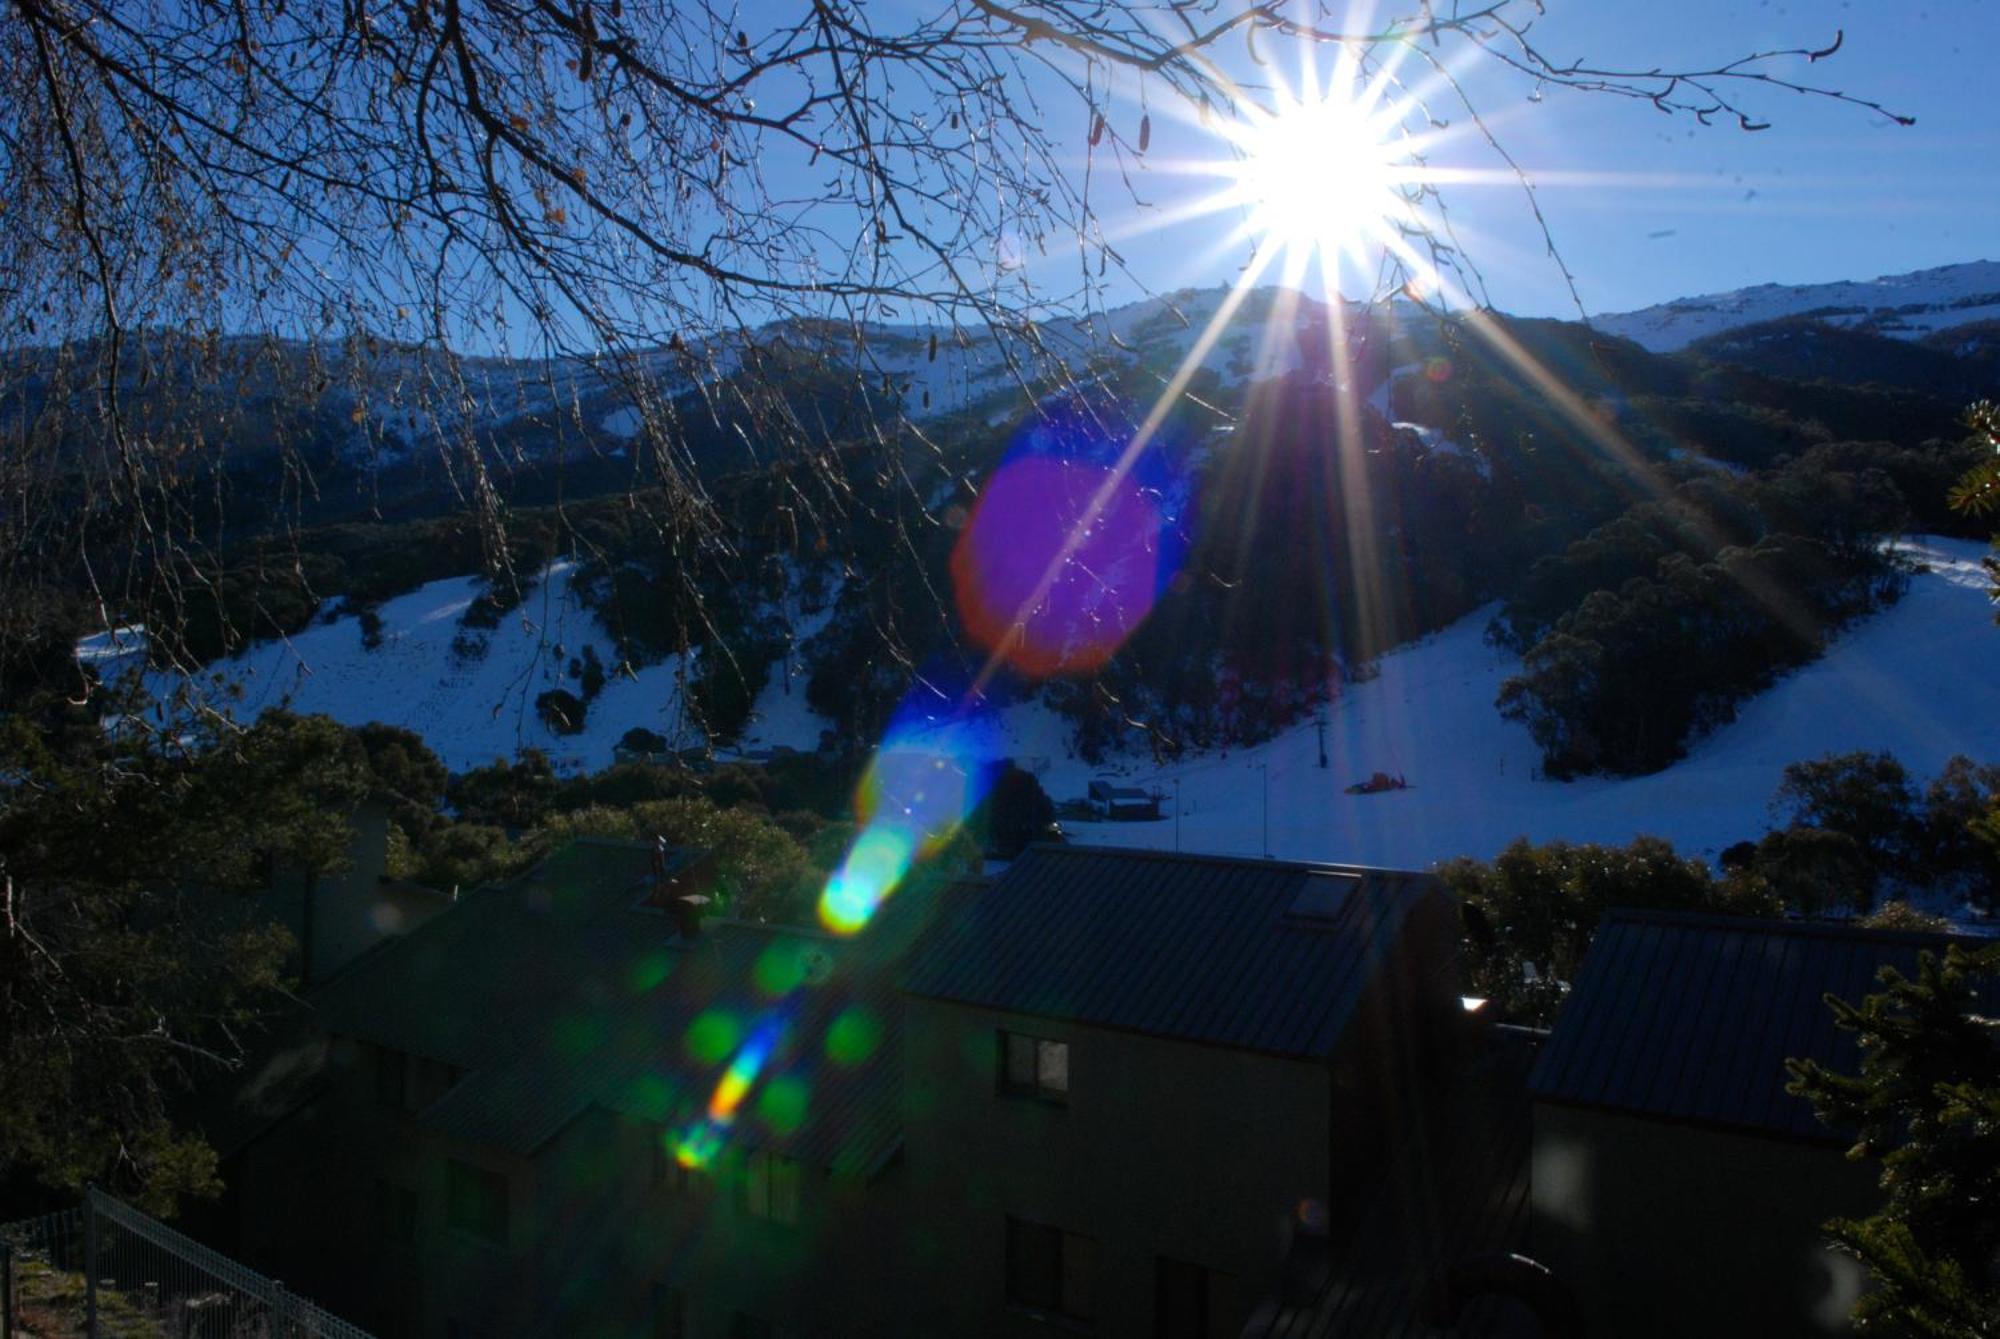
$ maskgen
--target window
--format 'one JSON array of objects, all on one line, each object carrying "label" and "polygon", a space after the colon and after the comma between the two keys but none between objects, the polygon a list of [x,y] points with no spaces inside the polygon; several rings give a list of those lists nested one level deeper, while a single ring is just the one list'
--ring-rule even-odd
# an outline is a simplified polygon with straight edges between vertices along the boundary
[{"label": "window", "polygon": [[438,1100],[458,1082],[464,1071],[443,1062],[408,1057],[416,1069],[414,1110],[426,1107]]},{"label": "window", "polygon": [[387,1047],[375,1046],[373,1050],[375,1066],[375,1087],[377,1099],[381,1105],[400,1111],[410,1111],[410,1088],[408,1080],[407,1058],[403,1053]]},{"label": "window", "polygon": [[1066,1103],[1069,1091],[1069,1048],[1067,1043],[1002,1030],[1000,1034],[1001,1069],[999,1086],[1004,1094],[1034,1097],[1054,1103]]},{"label": "window", "polygon": [[1091,1239],[1053,1227],[1008,1217],[1007,1222],[1007,1299],[1013,1305],[1082,1322],[1095,1320],[1095,1244]]},{"label": "window", "polygon": [[801,1174],[800,1165],[794,1160],[756,1149],[748,1156],[743,1185],[743,1208],[752,1216],[783,1224],[795,1224],[799,1221]]},{"label": "window", "polygon": [[682,1287],[656,1283],[652,1289],[652,1308],[650,1339],[687,1339],[687,1297]]},{"label": "window", "polygon": [[452,1228],[471,1233],[494,1243],[505,1244],[508,1230],[508,1188],[506,1178],[501,1174],[454,1159],[447,1163],[448,1180],[447,1189],[448,1223]]},{"label": "window", "polygon": [[378,1240],[394,1245],[404,1246],[415,1245],[417,1238],[418,1198],[416,1190],[377,1177],[373,1183],[373,1219]]},{"label": "window", "polygon": [[414,1112],[438,1100],[463,1077],[463,1070],[446,1063],[424,1059],[382,1046],[371,1047],[374,1055],[376,1097],[381,1105],[403,1112]]},{"label": "window", "polygon": [[1236,1332],[1229,1327],[1232,1276],[1195,1264],[1159,1256],[1156,1261],[1155,1306],[1155,1339],[1221,1339]]},{"label": "window", "polygon": [[679,1198],[692,1192],[695,1170],[683,1164],[669,1147],[669,1136],[663,1128],[650,1132],[649,1141],[651,1148],[651,1184],[657,1190]]}]

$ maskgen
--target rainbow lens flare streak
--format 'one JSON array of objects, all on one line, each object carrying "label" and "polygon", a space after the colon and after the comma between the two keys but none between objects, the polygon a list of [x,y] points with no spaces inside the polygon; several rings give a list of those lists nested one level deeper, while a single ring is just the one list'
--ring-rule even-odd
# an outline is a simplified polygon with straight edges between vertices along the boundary
[{"label": "rainbow lens flare streak", "polygon": [[710,1099],[705,1116],[679,1138],[674,1151],[677,1159],[684,1167],[697,1168],[710,1165],[721,1148],[748,1095],[784,1033],[791,1010],[790,1000],[768,1012],[759,1022],[729,1064]]},{"label": "rainbow lens flare streak", "polygon": [[934,854],[951,840],[979,802],[999,750],[987,714],[967,705],[975,695],[949,694],[934,685],[905,699],[884,741],[865,772],[856,796],[856,810],[862,829],[821,894],[818,913],[823,926],[844,937],[860,933],[921,857]]},{"label": "rainbow lens flare streak", "polygon": [[[906,700],[863,778],[855,803],[863,828],[823,890],[818,907],[822,924],[839,935],[852,936],[863,930],[921,857],[934,853],[952,838],[982,797],[994,757],[982,714],[963,708],[964,697],[950,698],[934,689]],[[674,1155],[684,1167],[699,1168],[713,1164],[811,984],[802,981],[758,1021],[729,1063],[710,1098],[705,1114],[675,1140]],[[949,701],[949,712],[926,715],[925,703],[935,709]]]}]

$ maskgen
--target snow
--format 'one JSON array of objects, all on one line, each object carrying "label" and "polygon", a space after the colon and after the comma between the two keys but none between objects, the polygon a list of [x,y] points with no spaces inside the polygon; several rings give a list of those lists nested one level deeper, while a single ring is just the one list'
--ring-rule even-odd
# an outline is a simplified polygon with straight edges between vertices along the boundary
[{"label": "snow", "polygon": [[[1327,715],[1328,770],[1317,767],[1316,727],[1308,720],[1266,744],[1159,770],[1131,769],[1132,781],[1170,795],[1159,823],[1066,823],[1077,840],[1172,849],[1205,851],[1421,868],[1456,855],[1491,857],[1516,838],[1624,843],[1643,833],[1665,837],[1685,854],[1708,856],[1770,827],[1769,803],[1787,763],[1860,749],[1893,753],[1917,778],[1928,779],[1954,753],[2000,762],[2000,683],[1979,671],[2000,649],[1976,543],[1927,537],[1909,546],[1927,564],[1901,602],[1842,635],[1826,654],[1743,706],[1739,719],[1696,744],[1681,763],[1650,777],[1553,782],[1536,777],[1538,754],[1525,728],[1502,719],[1492,704],[1518,662],[1483,641],[1488,609],[1382,659],[1378,678],[1350,686]],[[1343,787],[1378,770],[1404,774],[1411,790],[1348,796]],[[1050,791],[1060,801],[1082,792],[1073,785]],[[1267,779],[1269,846],[1264,844]],[[1172,818],[1177,779],[1180,815]]]},{"label": "snow", "polygon": [[629,440],[637,436],[644,423],[643,414],[634,406],[623,406],[603,415],[599,423],[600,429],[609,436]]},{"label": "snow", "polygon": [[1591,322],[1600,331],[1627,338],[1654,352],[1669,352],[1734,328],[1793,316],[1810,315],[1831,324],[1861,328],[1883,335],[1911,339],[1976,321],[2000,318],[2000,262],[1978,261],[1864,281],[1788,286],[1772,284],[1678,300],[1635,311],[1598,316]]},{"label": "snow", "polygon": [[[806,701],[807,668],[798,654],[783,656],[768,670],[766,682],[753,705],[750,720],[739,741],[739,747],[746,751],[784,746],[806,751],[816,750],[822,733],[833,723],[812,709]],[[800,608],[795,598],[788,600],[783,611],[794,649],[802,647],[825,628],[837,609],[836,605],[845,580],[834,583],[818,609],[809,611]],[[787,588],[798,589],[798,574],[794,568]]]},{"label": "snow", "polygon": [[[1132,758],[1097,767],[1074,755],[1065,718],[1034,696],[1003,709],[986,746],[1036,773],[1056,801],[1081,797],[1092,775],[1111,774],[1169,796],[1162,822],[1069,824],[1078,841],[1420,868],[1457,855],[1492,856],[1515,838],[1623,843],[1642,833],[1665,837],[1685,854],[1709,856],[1770,826],[1768,805],[1786,764],[1839,751],[1888,751],[1926,780],[1954,753],[2000,763],[2000,680],[1981,672],[2000,648],[1976,542],[1923,537],[1906,546],[1925,565],[1900,603],[1849,630],[1819,659],[1742,706],[1739,719],[1695,744],[1686,760],[1650,777],[1554,782],[1537,777],[1538,753],[1524,728],[1499,717],[1493,701],[1518,662],[1483,639],[1491,608],[1382,658],[1377,677],[1350,685],[1327,712],[1328,769],[1318,768],[1317,730],[1310,719],[1261,746],[1194,757],[1166,769]],[[463,612],[482,587],[476,577],[441,580],[381,606],[383,645],[364,651],[356,620],[348,615],[253,649],[188,682],[163,671],[146,675],[157,698],[184,687],[242,720],[279,703],[356,724],[377,720],[419,731],[454,771],[482,765],[532,744],[571,768],[604,768],[624,731],[642,724],[680,745],[700,742],[682,715],[677,661],[619,674],[608,636],[570,592],[571,563],[555,563],[493,631],[484,658],[461,664],[450,651]],[[807,707],[800,668],[778,663],[759,697],[741,747],[815,749],[827,723]],[[612,674],[578,737],[554,736],[533,711],[534,696],[548,687],[576,687],[565,665],[591,644]],[[126,626],[83,639],[78,654],[101,668],[138,662],[144,631]],[[1357,797],[1343,788],[1377,770],[1405,775],[1411,789]],[[817,610],[784,609],[799,645],[816,633],[834,608],[832,594]]]},{"label": "snow", "polygon": [[[372,651],[364,647],[355,617],[316,624],[287,639],[261,643],[191,679],[164,670],[146,674],[148,691],[157,700],[173,700],[182,691],[242,722],[278,705],[303,713],[323,713],[352,726],[376,720],[419,732],[454,772],[482,766],[529,746],[547,750],[560,767],[592,770],[610,765],[616,741],[632,726],[648,727],[680,745],[700,742],[681,711],[678,658],[622,674],[609,637],[569,589],[573,563],[551,565],[494,630],[464,630],[458,619],[483,587],[478,577],[444,578],[381,605],[382,643]],[[579,691],[566,666],[587,645],[594,647],[610,675],[601,695],[589,706],[583,731],[573,736],[556,735],[542,722],[534,707],[535,696],[551,687]],[[462,630],[487,642],[485,654],[462,660],[451,649]]]},{"label": "snow", "polygon": [[147,648],[146,630],[143,624],[128,624],[96,633],[80,640],[76,649],[76,658],[81,663],[93,666],[102,674],[107,674],[144,654]]}]

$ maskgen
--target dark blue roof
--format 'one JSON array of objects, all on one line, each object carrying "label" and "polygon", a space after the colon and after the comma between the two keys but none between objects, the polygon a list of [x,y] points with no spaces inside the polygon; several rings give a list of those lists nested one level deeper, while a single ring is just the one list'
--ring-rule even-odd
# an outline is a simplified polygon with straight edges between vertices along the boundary
[{"label": "dark blue roof", "polygon": [[944,907],[904,973],[904,991],[919,996],[1281,1055],[1320,1058],[1331,1054],[1366,983],[1395,947],[1410,913],[1425,897],[1444,899],[1437,880],[1424,874],[1251,859],[1059,845],[1033,847],[986,886],[968,889]]},{"label": "dark blue roof", "polygon": [[1877,972],[1885,965],[1914,976],[1921,951],[1943,952],[1951,937],[1814,923],[1614,909],[1600,926],[1560,1018],[1530,1077],[1530,1092],[1538,1100],[1596,1107],[1653,1117],[1798,1138],[1833,1141],[1838,1137],[1818,1121],[1808,1101],[1785,1093],[1787,1058],[1811,1059],[1847,1073],[1859,1069],[1859,1049],[1851,1032],[1838,1028],[1824,998],[1828,993],[1853,1002],[1878,989]]}]

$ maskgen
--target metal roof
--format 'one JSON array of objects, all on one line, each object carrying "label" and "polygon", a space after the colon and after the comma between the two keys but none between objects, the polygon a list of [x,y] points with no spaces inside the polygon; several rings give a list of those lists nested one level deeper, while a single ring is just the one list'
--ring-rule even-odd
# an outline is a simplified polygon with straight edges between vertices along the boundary
[{"label": "metal roof", "polygon": [[[741,1039],[772,1008],[789,1009],[781,1039],[751,1090],[731,1137],[821,1166],[865,1171],[886,1156],[900,1136],[900,1009],[885,962],[908,940],[918,900],[895,899],[867,936],[848,942],[806,931],[728,921],[710,922],[693,942],[680,939],[671,916],[638,905],[650,878],[651,847],[585,840],[574,843],[516,882],[470,895],[410,936],[369,957],[315,996],[325,1030],[462,1067],[465,1077],[417,1117],[421,1125],[445,1137],[520,1154],[531,1154],[592,1105],[673,1127],[699,1118]],[[864,1053],[828,1044],[837,1024],[870,1042]],[[808,973],[825,980],[790,990]]]},{"label": "metal roof", "polygon": [[[902,986],[913,995],[1287,1056],[1322,1057],[1331,1054],[1366,983],[1401,935],[1407,914],[1424,896],[1443,897],[1438,881],[1424,874],[1253,859],[1044,844],[1030,849],[986,886],[966,889],[940,911],[930,936],[914,952]],[[1334,916],[1301,913],[1316,886],[1329,874],[1351,877],[1352,891]]]},{"label": "metal roof", "polygon": [[1812,1059],[1840,1071],[1855,1072],[1861,1056],[1853,1034],[1837,1027],[1824,998],[1828,993],[1853,1002],[1878,989],[1877,972],[1885,965],[1914,976],[1920,951],[1942,952],[1951,937],[1834,925],[1653,911],[1614,910],[1604,918],[1529,1084],[1536,1100],[1596,1107],[1652,1117],[1804,1139],[1835,1141],[1839,1137],[1818,1121],[1808,1101],[1785,1093],[1787,1058]]}]

